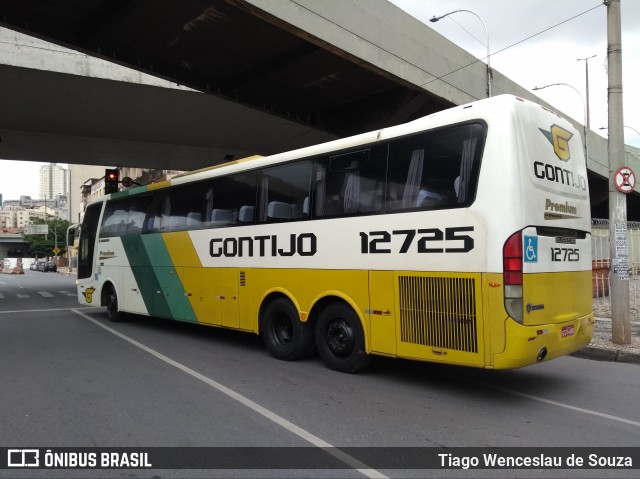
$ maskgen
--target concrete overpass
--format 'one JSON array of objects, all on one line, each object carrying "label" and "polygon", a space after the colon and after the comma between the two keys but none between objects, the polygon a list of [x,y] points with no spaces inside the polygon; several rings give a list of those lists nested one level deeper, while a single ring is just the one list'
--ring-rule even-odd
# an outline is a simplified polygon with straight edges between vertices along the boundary
[{"label": "concrete overpass", "polygon": [[[25,160],[180,169],[191,169],[254,153],[268,154],[406,121],[485,96],[485,65],[428,27],[385,0],[354,0],[350,2],[321,2],[314,0],[189,0],[159,4],[149,0],[61,0],[53,3],[47,0],[5,0],[0,3],[0,25],[72,49],[76,57],[66,69],[51,65],[38,68],[16,58],[0,68],[0,109],[0,158]],[[589,133],[589,175],[594,215],[607,217],[608,175],[606,140],[593,132]],[[114,81],[108,68],[97,72],[91,67],[94,56],[164,79],[168,89],[134,76],[127,81]],[[494,70],[493,94],[511,93],[542,103],[536,96]],[[632,149],[628,154],[628,165],[640,172],[640,150]],[[640,214],[640,202],[635,194],[630,199],[629,219]]]}]

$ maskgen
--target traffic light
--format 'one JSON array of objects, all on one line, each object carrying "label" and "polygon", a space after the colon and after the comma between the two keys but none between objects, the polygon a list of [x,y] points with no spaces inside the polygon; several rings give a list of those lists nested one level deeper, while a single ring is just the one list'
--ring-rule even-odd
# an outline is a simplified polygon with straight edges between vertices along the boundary
[{"label": "traffic light", "polygon": [[118,191],[119,173],[117,169],[105,169],[105,194],[114,193]]}]

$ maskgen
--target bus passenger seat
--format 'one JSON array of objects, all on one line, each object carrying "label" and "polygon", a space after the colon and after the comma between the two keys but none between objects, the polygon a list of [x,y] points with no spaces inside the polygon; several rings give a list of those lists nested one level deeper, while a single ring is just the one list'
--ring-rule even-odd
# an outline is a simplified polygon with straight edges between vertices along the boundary
[{"label": "bus passenger seat", "polygon": [[197,212],[189,212],[187,216],[187,220],[186,225],[189,227],[200,226],[201,224],[201,213]]},{"label": "bus passenger seat", "polygon": [[246,223],[253,222],[254,216],[254,206],[246,205],[242,205],[239,211],[239,222],[244,223]]},{"label": "bus passenger seat", "polygon": [[372,190],[370,191],[362,192],[360,196],[360,204],[359,211],[364,212],[372,212],[379,211],[382,206],[382,190]]},{"label": "bus passenger seat", "polygon": [[291,207],[291,215],[292,219],[298,219],[303,217],[303,205],[301,204],[292,204]]},{"label": "bus passenger seat", "polygon": [[276,201],[273,201],[268,204],[267,214],[269,218],[276,219],[291,219],[292,215],[292,209],[290,204],[288,203]]},{"label": "bus passenger seat", "polygon": [[435,206],[441,202],[443,198],[440,194],[424,189],[420,189],[417,196],[416,202],[416,206],[419,207]]},{"label": "bus passenger seat", "polygon": [[223,226],[228,224],[232,222],[233,218],[233,214],[230,210],[220,209],[213,209],[211,212],[211,225],[216,226]]},{"label": "bus passenger seat", "polygon": [[185,227],[187,223],[187,221],[186,217],[182,216],[170,216],[169,219],[169,228],[167,228],[172,230],[176,229],[179,229]]}]

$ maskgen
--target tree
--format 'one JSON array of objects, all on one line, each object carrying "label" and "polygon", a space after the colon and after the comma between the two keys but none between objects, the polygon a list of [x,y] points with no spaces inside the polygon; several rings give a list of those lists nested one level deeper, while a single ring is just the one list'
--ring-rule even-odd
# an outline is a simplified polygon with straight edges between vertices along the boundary
[{"label": "tree", "polygon": [[28,235],[23,233],[24,241],[29,244],[29,254],[35,257],[44,257],[55,256],[53,251],[56,246],[56,234],[57,236],[57,247],[60,251],[57,256],[63,256],[66,252],[66,231],[70,224],[68,221],[58,218],[54,218],[46,222],[42,219],[38,218],[34,218],[31,223],[36,225],[48,224],[49,233],[46,235]]}]

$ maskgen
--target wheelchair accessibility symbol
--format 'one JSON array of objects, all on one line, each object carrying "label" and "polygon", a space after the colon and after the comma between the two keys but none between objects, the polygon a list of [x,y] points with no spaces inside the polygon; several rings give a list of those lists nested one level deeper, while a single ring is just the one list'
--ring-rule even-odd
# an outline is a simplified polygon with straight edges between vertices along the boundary
[{"label": "wheelchair accessibility symbol", "polygon": [[538,236],[524,236],[524,262],[529,263],[536,263],[538,260]]}]

